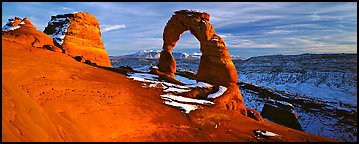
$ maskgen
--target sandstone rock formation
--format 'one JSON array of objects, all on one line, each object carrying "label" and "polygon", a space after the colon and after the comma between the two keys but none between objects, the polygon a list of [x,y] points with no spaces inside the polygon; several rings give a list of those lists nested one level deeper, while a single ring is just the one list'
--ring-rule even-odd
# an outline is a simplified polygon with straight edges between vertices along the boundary
[{"label": "sandstone rock formation", "polygon": [[24,19],[17,17],[9,19],[8,20],[7,24],[4,25],[2,29],[2,40],[13,41],[20,44],[37,48],[40,48],[49,50],[62,53],[62,49],[61,49],[53,44],[53,41],[51,37],[40,31],[38,31],[28,18],[24,18]]},{"label": "sandstone rock formation", "polygon": [[89,60],[97,64],[98,65],[112,67],[109,57],[102,41],[101,36],[100,28],[98,20],[92,15],[88,13],[84,12],[78,12],[74,13],[52,16],[50,22],[49,20],[48,25],[43,32],[53,37],[54,43],[60,47],[64,50],[66,54],[73,56],[82,56],[84,61]]},{"label": "sandstone rock formation", "polygon": [[[247,117],[247,114],[243,99],[238,86],[238,75],[227,48],[222,38],[217,35],[213,27],[209,22],[210,18],[209,14],[204,12],[185,10],[175,11],[175,13],[168,22],[164,30],[163,37],[163,48],[161,52],[158,65],[159,71],[173,78],[176,71],[176,62],[172,54],[172,50],[183,33],[188,30],[199,40],[202,54],[198,71],[196,75],[196,80],[209,83],[217,86],[222,85],[228,88],[226,92],[220,97],[215,99],[216,107],[238,111]],[[207,90],[196,90],[187,94],[187,95],[195,98],[209,92]],[[258,120],[262,120],[259,116]]]},{"label": "sandstone rock formation", "polygon": [[301,126],[298,121],[298,117],[296,113],[294,111],[294,106],[291,104],[283,101],[269,100],[265,103],[265,104],[262,110],[261,115],[266,118],[275,122],[276,123],[284,125],[291,128],[303,131],[302,127]]},{"label": "sandstone rock formation", "polygon": [[206,82],[208,83],[228,86],[229,83],[238,83],[238,77],[236,69],[231,59],[227,48],[222,38],[217,35],[213,27],[209,22],[211,16],[207,13],[203,12],[184,10],[176,11],[175,13],[168,22],[164,30],[163,37],[164,42],[158,66],[160,71],[165,73],[173,77],[176,70],[176,62],[173,57],[171,52],[174,47],[176,43],[180,38],[181,34],[188,30],[199,40],[200,44],[200,49],[202,54],[196,80]]},{"label": "sandstone rock formation", "polygon": [[25,19],[18,18],[20,17],[16,17],[14,18],[8,19],[8,23],[2,28],[3,33],[5,30],[5,32],[7,31],[14,30],[21,27],[27,27],[29,29],[36,29],[27,17],[23,18]]}]

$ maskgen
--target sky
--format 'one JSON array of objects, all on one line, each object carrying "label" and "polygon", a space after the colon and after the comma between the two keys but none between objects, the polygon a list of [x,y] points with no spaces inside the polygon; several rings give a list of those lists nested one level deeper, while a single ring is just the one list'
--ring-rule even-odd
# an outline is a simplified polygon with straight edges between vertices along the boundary
[{"label": "sky", "polygon": [[[151,49],[158,50],[162,48],[163,41],[162,38],[164,27],[175,11],[186,9],[210,13],[210,22],[213,26],[217,34],[223,38],[231,55],[235,55],[247,58],[256,56],[278,54],[291,55],[307,53],[357,53],[357,3],[351,2],[233,2],[2,2],[2,27],[6,24],[9,18],[17,16],[22,18],[28,17],[38,30],[43,31],[53,15],[63,14],[80,11],[87,12],[95,16],[99,20],[102,36],[102,40],[109,55],[114,56],[134,53],[138,51]],[[198,40],[187,31],[181,37],[177,43],[173,51],[185,52],[189,53],[200,52],[200,44]]]}]

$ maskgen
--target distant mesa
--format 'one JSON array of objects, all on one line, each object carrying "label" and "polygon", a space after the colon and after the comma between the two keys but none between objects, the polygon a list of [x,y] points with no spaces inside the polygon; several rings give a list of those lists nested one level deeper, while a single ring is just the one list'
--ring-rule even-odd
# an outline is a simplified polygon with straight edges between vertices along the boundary
[{"label": "distant mesa", "polygon": [[97,19],[92,15],[88,13],[84,12],[76,12],[74,13],[52,16],[44,32],[49,35],[53,38],[55,44],[63,49],[65,53],[70,55],[74,57],[77,56],[82,56],[84,60],[89,60],[94,63],[98,65],[103,66],[112,67],[108,54],[106,50],[102,41],[100,29],[100,25]]}]

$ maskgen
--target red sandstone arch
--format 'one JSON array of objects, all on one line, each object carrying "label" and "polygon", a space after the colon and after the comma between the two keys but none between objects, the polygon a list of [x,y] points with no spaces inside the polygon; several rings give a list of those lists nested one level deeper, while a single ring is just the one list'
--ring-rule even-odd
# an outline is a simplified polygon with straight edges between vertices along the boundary
[{"label": "red sandstone arch", "polygon": [[222,38],[215,33],[213,26],[209,23],[210,17],[209,13],[194,11],[185,10],[181,10],[175,12],[175,13],[168,22],[164,30],[163,37],[163,48],[161,52],[158,67],[160,71],[172,77],[173,77],[176,70],[176,62],[172,55],[172,50],[176,44],[180,37],[185,31],[189,30],[191,34],[195,36],[199,40],[200,44],[200,49],[202,53],[200,63],[196,77],[196,80],[206,82],[212,84],[220,85],[229,86],[229,83],[238,83],[238,75],[234,64],[231,59],[227,48]]},{"label": "red sandstone arch", "polygon": [[[245,108],[243,99],[237,84],[238,80],[238,75],[227,48],[222,38],[215,33],[213,26],[209,23],[210,17],[209,13],[195,11],[181,10],[175,12],[168,22],[164,30],[163,37],[164,42],[162,51],[161,52],[158,67],[158,72],[153,72],[168,80],[174,80],[166,77],[174,78],[174,74],[176,70],[176,62],[172,54],[172,50],[183,33],[188,30],[200,41],[200,49],[202,53],[200,63],[196,77],[196,80],[209,83],[217,86],[222,85],[228,88],[224,94],[214,100],[216,108],[223,109],[228,109],[237,111],[243,115],[247,116],[247,113],[257,120],[261,121],[262,119],[258,112],[254,110]],[[196,93],[195,90],[190,92]]]}]

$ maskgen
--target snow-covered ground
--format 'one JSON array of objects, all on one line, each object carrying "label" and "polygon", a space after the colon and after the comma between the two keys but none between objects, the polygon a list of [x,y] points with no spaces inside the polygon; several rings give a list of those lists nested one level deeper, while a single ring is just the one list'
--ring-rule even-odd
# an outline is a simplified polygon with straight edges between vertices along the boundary
[{"label": "snow-covered ground", "polygon": [[[356,111],[356,108],[339,108],[336,106],[331,107],[327,105],[322,106],[317,109],[311,107],[309,111],[307,108],[301,107],[301,105],[292,103],[294,104],[294,111],[298,116],[298,120],[304,131],[310,133],[332,138],[335,139],[347,141],[357,141],[357,129],[356,118],[352,118],[357,114],[353,113],[351,116],[345,115],[338,115],[337,109],[345,111],[350,112]],[[241,91],[246,107],[252,108],[256,110],[260,113],[262,110],[268,98],[261,98],[259,93],[254,91],[242,88]],[[311,102],[318,103],[321,105],[320,102],[313,101]]]},{"label": "snow-covered ground", "polygon": [[[197,82],[193,80],[177,75],[175,75],[175,79],[176,78],[186,84],[186,85],[183,86],[175,84],[162,81],[160,81],[158,76],[156,75],[145,73],[129,73],[129,74],[128,78],[137,81],[145,82],[142,85],[142,87],[147,88],[157,88],[162,89],[165,94],[161,95],[160,96],[164,103],[165,104],[171,106],[180,108],[180,110],[186,114],[188,114],[192,111],[200,108],[203,106],[209,105],[213,105],[215,103],[214,102],[207,100],[188,98],[176,95],[173,93],[181,93],[188,92],[195,88],[204,88],[213,87],[212,85],[204,82]],[[226,87],[222,86],[220,86],[218,92],[209,95],[208,98],[215,98],[221,96],[227,89]],[[145,84],[148,83],[150,84]]]},{"label": "snow-covered ground", "polygon": [[357,54],[304,54],[302,55],[292,55],[286,56],[280,55],[256,57],[248,59],[248,60],[235,63],[239,76],[239,81],[249,82],[263,86],[280,90],[286,91],[300,95],[304,95],[317,98],[340,102],[353,105],[357,105]]},{"label": "snow-covered ground", "polygon": [[[326,99],[332,101],[341,101],[339,102],[355,105],[357,104],[357,92],[356,85],[351,85],[342,80],[337,80],[339,76],[344,74],[334,72],[330,73],[313,72],[313,73],[302,74],[298,73],[277,73],[273,74],[261,73],[253,73],[239,74],[239,81],[251,82],[263,86],[280,90],[286,91],[297,94],[309,96],[317,98]],[[335,86],[337,85],[341,88]]]},{"label": "snow-covered ground", "polygon": [[[255,57],[244,60],[243,59],[233,60],[235,64],[239,77],[239,81],[250,83],[263,87],[276,94],[285,96],[289,99],[293,97],[298,100],[309,102],[309,105],[303,106],[299,104],[292,103],[295,107],[295,111],[299,117],[299,121],[304,131],[315,134],[345,141],[357,141],[357,70],[357,54],[304,54],[302,55],[279,55]],[[149,71],[150,65],[158,65],[158,59],[145,60],[131,59],[111,59],[113,66],[129,65],[137,70]],[[260,113],[267,99],[260,96],[260,93],[246,89],[241,88],[241,92],[243,96],[246,107],[254,108]],[[183,70],[196,72],[199,64],[199,60],[177,59],[177,71]],[[196,83],[193,80],[191,84]],[[282,93],[290,93],[288,95]]]}]

